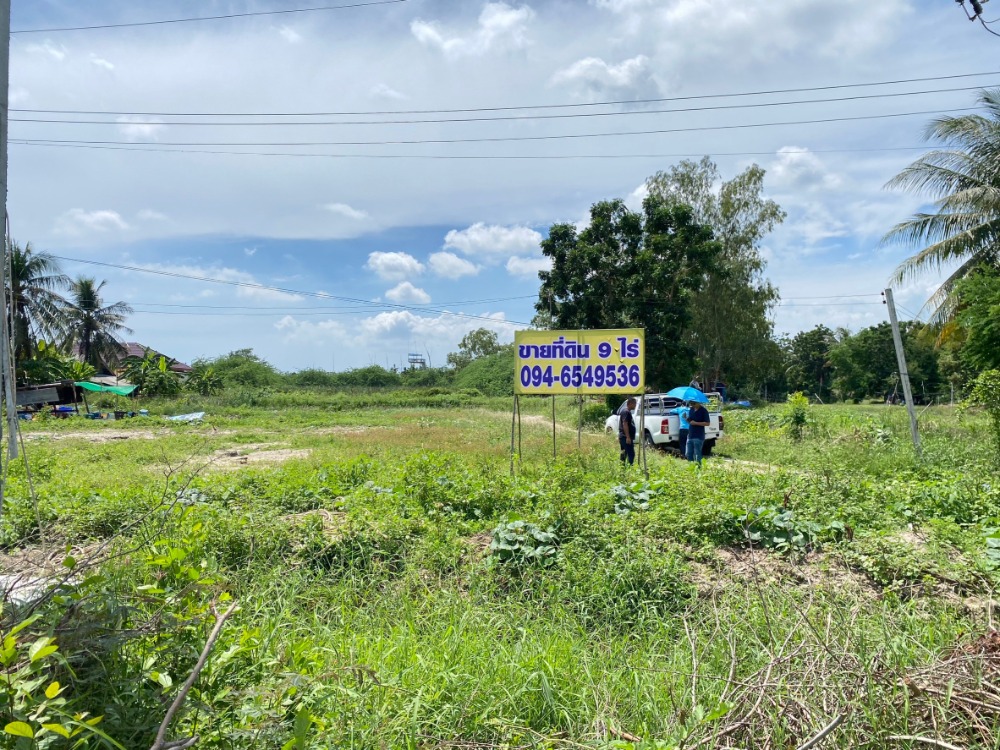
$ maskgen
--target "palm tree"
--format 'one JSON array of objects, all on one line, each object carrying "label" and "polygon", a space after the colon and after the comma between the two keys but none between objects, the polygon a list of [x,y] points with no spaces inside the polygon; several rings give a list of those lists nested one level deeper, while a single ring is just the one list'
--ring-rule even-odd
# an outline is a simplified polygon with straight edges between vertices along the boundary
[{"label": "palm tree", "polygon": [[13,241],[10,248],[10,267],[9,286],[12,333],[14,341],[16,359],[23,360],[30,358],[40,338],[51,340],[59,329],[60,312],[67,301],[55,290],[69,286],[69,278],[63,274],[58,263],[52,255],[43,251],[35,251],[29,242],[23,248]]},{"label": "palm tree", "polygon": [[124,323],[126,317],[134,312],[128,304],[121,301],[105,306],[100,293],[107,281],[97,283],[94,278],[81,276],[69,284],[69,299],[62,309],[63,348],[68,351],[76,350],[83,361],[97,368],[112,366],[122,358],[123,346],[119,339],[120,334],[133,332]]},{"label": "palm tree", "polygon": [[1000,256],[1000,89],[981,90],[978,100],[986,113],[937,118],[926,128],[926,138],[938,141],[947,148],[931,151],[914,162],[886,184],[887,188],[899,188],[932,197],[935,210],[931,213],[919,213],[894,227],[882,240],[883,244],[902,244],[922,249],[898,265],[893,280],[897,283],[953,262],[960,263],[926,304],[933,307],[935,322],[942,322],[951,318],[956,308],[955,284],[982,264],[996,265]]}]

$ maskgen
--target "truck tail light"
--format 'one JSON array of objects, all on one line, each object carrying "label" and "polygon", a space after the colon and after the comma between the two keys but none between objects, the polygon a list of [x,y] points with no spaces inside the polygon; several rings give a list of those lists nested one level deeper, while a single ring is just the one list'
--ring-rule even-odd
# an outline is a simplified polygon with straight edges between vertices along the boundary
[{"label": "truck tail light", "polygon": [[664,419],[661,423],[660,429],[660,433],[666,435],[670,433],[669,424],[669,419]]},{"label": "truck tail light", "polygon": [[724,418],[721,414],[719,417],[719,429],[720,431],[724,430]]}]

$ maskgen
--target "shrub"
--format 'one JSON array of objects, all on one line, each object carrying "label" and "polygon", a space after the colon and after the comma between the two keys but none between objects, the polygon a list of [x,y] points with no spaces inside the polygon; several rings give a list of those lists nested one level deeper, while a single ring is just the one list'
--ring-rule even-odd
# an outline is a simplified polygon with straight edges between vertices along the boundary
[{"label": "shrub", "polygon": [[514,351],[510,349],[499,353],[477,358],[464,367],[455,376],[455,387],[465,389],[475,389],[488,396],[512,396],[515,366]]},{"label": "shrub", "polygon": [[972,390],[967,403],[971,405],[978,405],[984,407],[989,418],[991,431],[994,447],[996,463],[1000,464],[1000,370],[993,369],[980,373],[973,383]]},{"label": "shrub", "polygon": [[785,423],[786,429],[789,435],[793,440],[798,441],[802,440],[804,430],[808,423],[809,400],[802,392],[796,392],[788,396],[785,414]]},{"label": "shrub", "polygon": [[584,404],[580,421],[580,426],[586,428],[602,430],[604,427],[605,422],[608,416],[608,411],[604,404]]}]

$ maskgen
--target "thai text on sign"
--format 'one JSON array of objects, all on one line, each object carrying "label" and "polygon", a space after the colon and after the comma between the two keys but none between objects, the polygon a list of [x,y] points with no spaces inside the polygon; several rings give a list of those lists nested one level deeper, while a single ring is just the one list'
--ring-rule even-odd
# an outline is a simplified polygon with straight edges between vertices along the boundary
[{"label": "thai text on sign", "polygon": [[515,373],[515,394],[593,394],[639,392],[644,388],[644,329],[619,329],[615,330],[554,331],[519,331],[515,333],[516,364]]}]

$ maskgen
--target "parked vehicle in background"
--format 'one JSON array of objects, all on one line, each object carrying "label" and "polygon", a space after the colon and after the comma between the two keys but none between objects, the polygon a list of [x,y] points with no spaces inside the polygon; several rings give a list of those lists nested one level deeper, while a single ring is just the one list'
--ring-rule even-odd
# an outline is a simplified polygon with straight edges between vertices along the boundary
[{"label": "parked vehicle in background", "polygon": [[[647,447],[671,448],[679,449],[680,417],[672,411],[683,406],[683,402],[662,394],[648,394],[636,397],[637,404],[634,414],[638,426],[639,414],[643,415],[643,437]],[[710,402],[705,405],[709,412],[711,425],[707,427],[703,455],[711,455],[718,439],[724,437],[724,418],[722,414],[722,399],[718,392],[705,393]],[[618,430],[619,414],[624,403],[606,421],[605,426],[606,432],[616,434]]]}]

